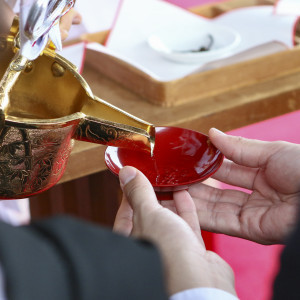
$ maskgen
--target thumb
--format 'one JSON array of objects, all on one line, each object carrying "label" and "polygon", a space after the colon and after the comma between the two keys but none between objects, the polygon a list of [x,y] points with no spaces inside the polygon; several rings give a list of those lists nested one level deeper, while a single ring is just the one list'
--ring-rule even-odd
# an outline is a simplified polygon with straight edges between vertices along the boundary
[{"label": "thumb", "polygon": [[270,147],[268,142],[256,140],[251,140],[246,138],[228,135],[214,128],[209,130],[209,137],[213,144],[229,159],[235,162],[235,163],[249,167],[259,167],[265,165],[269,157],[273,154],[274,150]]},{"label": "thumb", "polygon": [[134,212],[142,212],[147,206],[147,210],[155,208],[159,206],[155,193],[152,186],[149,181],[141,172],[136,169],[132,167],[126,166],[120,170],[119,175],[120,184],[124,194],[128,201]]}]

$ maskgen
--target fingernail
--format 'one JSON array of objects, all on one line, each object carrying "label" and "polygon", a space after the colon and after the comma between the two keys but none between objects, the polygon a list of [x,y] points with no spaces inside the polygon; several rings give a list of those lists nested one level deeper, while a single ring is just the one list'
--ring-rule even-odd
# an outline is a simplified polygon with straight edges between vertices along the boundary
[{"label": "fingernail", "polygon": [[120,185],[122,189],[127,184],[133,179],[135,178],[136,174],[136,169],[131,167],[125,167],[120,170],[119,175]]},{"label": "fingernail", "polygon": [[225,133],[221,131],[220,130],[215,128],[211,128],[211,130],[215,131],[215,132],[220,134],[225,135]]}]

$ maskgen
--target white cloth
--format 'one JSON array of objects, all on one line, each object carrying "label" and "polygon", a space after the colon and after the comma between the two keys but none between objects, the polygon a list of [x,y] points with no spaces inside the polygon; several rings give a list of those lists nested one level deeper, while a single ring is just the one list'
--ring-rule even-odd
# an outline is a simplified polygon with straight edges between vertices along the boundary
[{"label": "white cloth", "polygon": [[20,50],[22,55],[26,57],[30,60],[36,59],[43,50],[47,44],[50,38],[58,50],[62,49],[61,39],[59,27],[59,23],[55,21],[57,21],[63,13],[62,12],[64,8],[68,6],[72,2],[69,0],[62,0],[58,2],[55,0],[44,0],[44,4],[47,4],[47,7],[41,11],[36,22],[34,33],[29,39],[28,35],[24,32],[25,25],[32,6],[37,1],[31,0],[5,0],[15,13],[19,12],[20,16],[20,38],[21,46]]},{"label": "white cloth", "polygon": [[239,299],[235,296],[225,291],[219,289],[213,288],[194,288],[196,289],[191,289],[187,290],[177,293],[172,296],[171,296],[169,300],[237,300]]},{"label": "white cloth", "polygon": [[27,224],[30,222],[31,215],[30,217],[29,199],[27,198],[23,199],[9,200],[0,200],[0,221],[7,223],[11,225],[16,226]]},{"label": "white cloth", "polygon": [[[216,51],[214,55],[203,54],[206,58],[196,63],[176,63],[166,59],[151,48],[147,42],[150,36],[164,36],[168,44],[176,44],[179,35],[187,37],[190,31],[191,37],[186,42],[190,39],[194,41],[195,33],[194,29],[198,28],[206,30],[214,26],[230,28],[240,35],[240,43],[234,43],[234,48],[229,47],[230,51],[225,51],[226,55],[231,57],[253,49],[256,57],[261,57],[260,51],[257,51],[257,47],[276,41],[285,45],[289,48],[294,47],[294,30],[297,20],[297,16],[290,16],[274,15],[272,6],[258,6],[236,9],[221,15],[213,19],[208,19],[191,13],[164,1],[156,0],[128,0],[123,1],[116,20],[104,47],[95,47],[91,50],[107,53],[124,61],[159,81],[170,81],[182,78],[196,72],[207,70],[210,64],[224,57],[224,49],[220,52]],[[226,35],[216,33],[222,40]],[[247,55],[244,60],[248,59]]]},{"label": "white cloth", "polygon": [[[21,54],[30,60],[36,59],[44,49],[50,38],[58,50],[62,50],[61,38],[58,19],[63,15],[63,9],[73,2],[69,0],[63,0],[59,1],[55,0],[44,0],[44,3],[31,0],[22,0],[20,10],[20,50]],[[27,20],[32,20],[30,17],[35,9],[38,16],[34,23]],[[30,35],[27,34],[29,30]]]},{"label": "white cloth", "polygon": [[298,0],[278,0],[276,4],[275,5],[275,13],[280,15],[295,15],[300,16],[300,1]]}]

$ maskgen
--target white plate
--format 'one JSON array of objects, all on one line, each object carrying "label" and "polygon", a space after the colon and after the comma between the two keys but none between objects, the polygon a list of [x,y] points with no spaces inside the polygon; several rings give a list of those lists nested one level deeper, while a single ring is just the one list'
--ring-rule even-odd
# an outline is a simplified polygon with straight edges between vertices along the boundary
[{"label": "white plate", "polygon": [[[232,29],[225,26],[209,23],[197,28],[172,28],[166,29],[151,35],[148,39],[149,46],[160,55],[169,60],[181,63],[204,63],[229,56],[234,54],[234,50],[239,44],[241,40],[239,33]],[[198,51],[201,47],[210,48],[205,51]]]}]

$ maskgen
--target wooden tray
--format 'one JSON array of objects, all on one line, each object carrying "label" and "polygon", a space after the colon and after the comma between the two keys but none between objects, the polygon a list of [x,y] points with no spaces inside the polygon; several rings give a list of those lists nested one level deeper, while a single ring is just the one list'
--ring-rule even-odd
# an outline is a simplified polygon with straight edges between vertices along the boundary
[{"label": "wooden tray", "polygon": [[[294,49],[283,51],[278,53],[207,71],[189,75],[183,78],[166,82],[157,81],[151,77],[127,63],[112,56],[98,52],[87,50],[86,57],[86,64],[93,68],[127,88],[133,91],[145,99],[161,106],[174,106],[193,101],[217,95],[247,86],[253,85],[300,71],[300,47],[296,46]],[[196,7],[191,11],[207,17],[214,17],[231,9],[239,7],[258,5],[274,4],[275,0],[231,0],[216,4]],[[81,36],[81,38],[88,41],[103,43],[105,40],[109,31]]]}]

